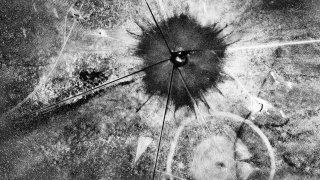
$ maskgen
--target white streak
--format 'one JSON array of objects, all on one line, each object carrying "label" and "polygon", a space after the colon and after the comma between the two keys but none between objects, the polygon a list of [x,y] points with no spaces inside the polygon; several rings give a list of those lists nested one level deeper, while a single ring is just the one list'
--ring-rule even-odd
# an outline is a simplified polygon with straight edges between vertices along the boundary
[{"label": "white streak", "polygon": [[283,46],[301,45],[306,44],[320,43],[320,39],[316,39],[318,40],[306,40],[300,41],[282,42],[266,44],[263,44],[250,46],[246,46],[230,47],[228,50],[232,51],[245,50],[264,49],[267,48],[271,48]]}]

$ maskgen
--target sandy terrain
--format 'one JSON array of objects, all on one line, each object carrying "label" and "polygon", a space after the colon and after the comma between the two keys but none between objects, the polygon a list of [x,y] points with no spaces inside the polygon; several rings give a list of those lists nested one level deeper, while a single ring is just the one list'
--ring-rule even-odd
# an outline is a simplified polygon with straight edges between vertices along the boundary
[{"label": "sandy terrain", "polygon": [[[143,35],[143,28],[155,26],[145,1],[106,0],[75,1],[32,1],[6,0],[0,3],[0,83],[0,179],[84,179],[151,179],[166,103],[166,93],[152,95],[147,90],[148,84],[143,80],[144,72],[101,87],[95,92],[81,93],[141,69],[146,61],[143,57],[137,56],[139,36]],[[193,179],[197,180],[216,179],[287,179],[318,179],[320,175],[319,146],[320,79],[319,46],[320,4],[315,0],[308,1],[280,0],[240,1],[230,0],[176,1],[148,0],[158,22],[164,22],[175,15],[186,14],[196,19],[200,26],[209,26],[216,23],[219,28],[225,27],[221,34],[236,42],[226,48],[220,80],[217,86],[221,93],[215,88],[206,88],[202,99],[198,98],[194,110],[183,103],[178,110],[170,100],[163,132],[155,179]],[[155,82],[169,83],[169,79],[154,78]]]}]

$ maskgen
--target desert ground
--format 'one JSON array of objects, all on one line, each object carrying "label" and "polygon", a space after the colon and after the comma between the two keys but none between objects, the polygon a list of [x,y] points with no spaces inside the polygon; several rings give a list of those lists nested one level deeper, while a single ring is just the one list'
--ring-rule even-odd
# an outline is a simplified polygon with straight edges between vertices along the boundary
[{"label": "desert ground", "polygon": [[[320,135],[320,48],[320,3],[316,0],[305,1],[301,0],[223,0],[185,0],[131,0],[1,0],[0,6],[0,180],[70,180],[149,179],[153,179],[200,180],[271,180],[320,179],[319,139]],[[197,47],[197,40],[213,46],[222,42],[227,44],[221,55],[218,49],[201,50],[194,53],[187,53],[189,64],[181,67],[175,66],[168,49],[176,47],[173,51],[185,52],[189,47]],[[170,19],[187,17],[195,21],[200,30],[195,31],[192,23],[171,24]],[[194,63],[185,81],[189,86],[189,94],[177,69],[186,70],[190,63]],[[147,71],[142,69],[151,62],[161,61],[170,58],[167,64]],[[198,40],[206,35],[201,28],[207,28],[209,35],[218,29],[223,30],[211,38]],[[155,20],[163,30],[164,38],[156,25]],[[185,56],[179,55],[174,60],[184,60]],[[212,63],[204,58],[218,58]],[[170,66],[177,68],[170,74]]]}]

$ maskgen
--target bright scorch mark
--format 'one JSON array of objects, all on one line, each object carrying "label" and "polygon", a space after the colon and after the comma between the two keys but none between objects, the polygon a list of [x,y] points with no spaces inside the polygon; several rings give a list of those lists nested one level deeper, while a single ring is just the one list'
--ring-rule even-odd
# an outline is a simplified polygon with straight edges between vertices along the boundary
[{"label": "bright scorch mark", "polygon": [[232,47],[228,48],[228,50],[233,51],[243,50],[260,49],[270,48],[284,46],[300,45],[307,44],[320,43],[320,39],[315,39],[317,40],[309,40],[297,41],[285,42],[281,42],[266,44],[256,45],[248,46],[244,46]]}]

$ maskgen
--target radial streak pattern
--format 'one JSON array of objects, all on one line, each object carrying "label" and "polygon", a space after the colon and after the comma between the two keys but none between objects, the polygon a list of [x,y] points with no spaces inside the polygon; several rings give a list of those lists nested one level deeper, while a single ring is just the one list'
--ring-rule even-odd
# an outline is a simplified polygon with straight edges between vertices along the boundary
[{"label": "radial streak pattern", "polygon": [[[9,111],[0,117],[8,124],[1,124],[0,139],[0,179],[34,179],[37,173],[41,179],[55,173],[54,179],[98,179],[105,178],[130,179],[163,178],[159,174],[172,179],[240,179],[247,180],[261,178],[272,180],[275,176],[279,179],[319,177],[318,147],[314,145],[319,139],[319,73],[318,53],[319,34],[315,33],[319,12],[319,3],[315,1],[308,2],[287,0],[238,2],[234,0],[220,1],[165,1],[161,0],[140,2],[120,0],[114,1],[94,1],[78,0],[73,4],[65,0],[51,2],[46,1],[27,1],[21,12],[42,15],[38,7],[45,7],[45,11],[65,27],[49,27],[64,39],[57,53],[56,60],[47,74],[35,87],[33,92]],[[1,48],[7,45],[2,42],[18,42],[10,36],[20,35],[27,42],[33,35],[43,37],[41,29],[31,33],[27,27],[19,26],[20,20],[12,26],[22,28],[12,33],[4,27],[4,38],[0,37]],[[4,77],[20,73],[19,68],[33,68],[10,62],[0,67],[1,72],[6,72]],[[118,27],[107,27],[112,20],[110,12],[119,18],[121,14],[127,20],[117,23]],[[158,137],[157,146],[139,146],[139,137],[146,137],[148,144]],[[3,94],[13,97],[10,83],[5,82],[0,88],[6,90]],[[121,81],[139,73],[145,74],[142,80]],[[95,17],[107,17],[102,24],[89,24],[96,21]],[[27,52],[19,44],[12,54]],[[1,58],[8,60],[10,52],[0,51]],[[113,80],[108,77],[120,72],[126,74]],[[135,63],[142,63],[144,68],[136,70]],[[209,109],[207,119],[202,111],[203,107]],[[70,82],[66,95],[61,89]],[[137,145],[138,156],[133,160],[134,149]],[[30,19],[26,16],[20,25],[25,25]],[[114,90],[102,91],[115,83]],[[175,109],[171,115],[169,107],[172,103]],[[95,64],[97,59],[103,60],[105,64]],[[76,24],[85,30],[81,32],[75,28]],[[104,80],[99,79],[99,73],[104,73]],[[73,60],[61,61],[64,56]],[[83,67],[77,61],[87,63]],[[96,73],[88,74],[90,68]],[[98,53],[101,57],[91,58]],[[6,67],[16,65],[16,69]],[[44,101],[40,95],[47,96]],[[14,5],[19,0],[12,0]],[[74,22],[69,22],[70,15]],[[104,67],[95,71],[98,66]],[[31,100],[34,95],[40,96]],[[60,10],[57,5],[64,6]],[[41,54],[40,50],[33,51]]]}]

